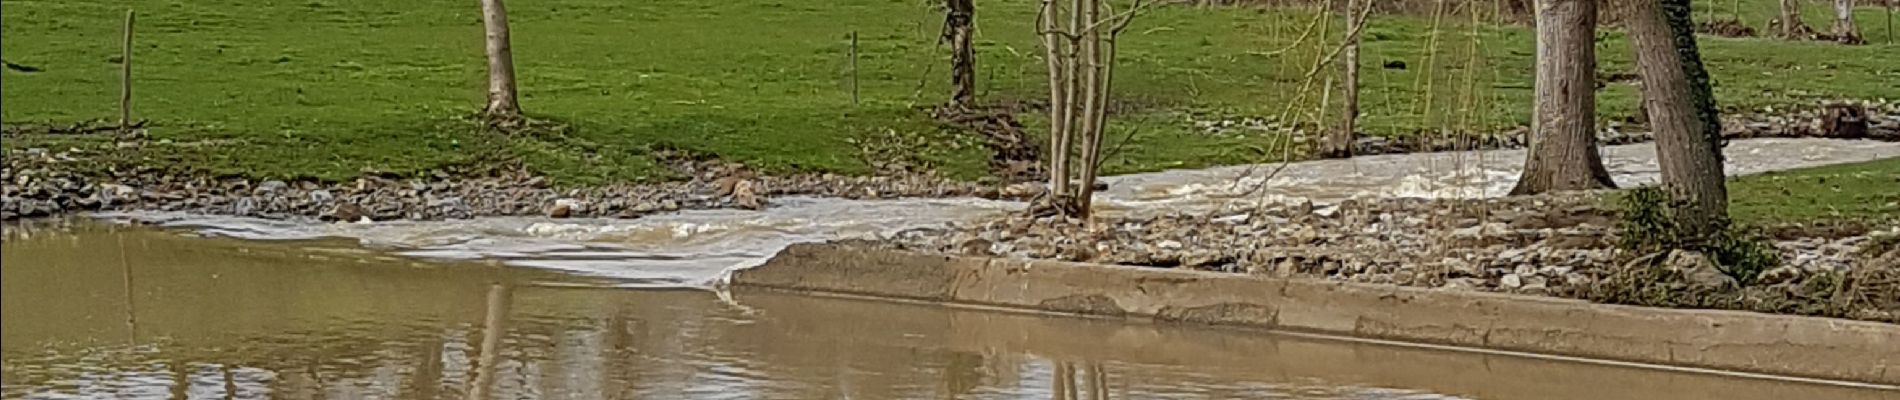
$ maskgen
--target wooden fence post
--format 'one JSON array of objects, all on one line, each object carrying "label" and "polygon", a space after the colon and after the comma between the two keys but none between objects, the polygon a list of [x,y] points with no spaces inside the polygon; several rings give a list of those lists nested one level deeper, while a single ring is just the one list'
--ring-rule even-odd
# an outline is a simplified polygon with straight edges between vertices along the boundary
[{"label": "wooden fence post", "polygon": [[849,36],[850,41],[849,48],[849,86],[851,94],[851,99],[853,107],[859,106],[859,88],[858,55],[858,34],[854,29]]},{"label": "wooden fence post", "polygon": [[124,21],[122,41],[121,70],[121,94],[119,104],[120,111],[119,130],[121,134],[130,134],[132,129],[131,113],[132,93],[133,33],[135,19],[135,11],[128,10]]}]

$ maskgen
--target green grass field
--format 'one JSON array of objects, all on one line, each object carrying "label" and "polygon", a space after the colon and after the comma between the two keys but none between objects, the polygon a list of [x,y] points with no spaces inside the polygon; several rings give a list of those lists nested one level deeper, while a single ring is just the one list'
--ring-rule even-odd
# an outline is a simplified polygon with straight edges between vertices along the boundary
[{"label": "green grass field", "polygon": [[1732,179],[1729,186],[1732,217],[1741,222],[1759,225],[1794,222],[1842,221],[1874,224],[1900,221],[1900,158],[1768,173]]},{"label": "green grass field", "polygon": [[[948,49],[935,42],[943,16],[922,0],[742,1],[510,0],[523,107],[532,115],[574,127],[564,138],[505,137],[480,131],[464,121],[481,103],[484,70],[479,8],[468,0],[317,0],[290,2],[223,0],[5,0],[0,58],[43,72],[5,71],[0,118],[8,125],[75,122],[116,117],[118,28],[127,6],[139,11],[136,114],[152,121],[149,161],[246,176],[345,179],[367,171],[409,174],[496,157],[514,157],[564,183],[666,179],[649,154],[655,148],[679,148],[708,153],[777,171],[873,172],[858,144],[890,137],[913,138],[904,155],[964,179],[984,175],[984,151],[915,110],[942,101],[947,92]],[[1163,7],[1139,19],[1123,39],[1114,96],[1127,106],[1114,119],[1116,137],[1134,131],[1133,142],[1106,163],[1110,173],[1275,160],[1271,137],[1243,134],[1205,134],[1188,123],[1187,116],[1278,117],[1308,122],[1320,116],[1319,91],[1297,96],[1302,76],[1322,47],[1295,39],[1317,16],[1310,10]],[[1467,17],[1447,18],[1435,30],[1429,17],[1385,16],[1372,20],[1365,47],[1365,126],[1376,135],[1406,135],[1421,131],[1494,129],[1524,124],[1529,111],[1532,40],[1522,26],[1472,25]],[[1900,98],[1900,45],[1845,46],[1760,39],[1703,38],[1704,52],[1724,107],[1739,108],[1804,103],[1823,98]],[[1032,0],[978,1],[979,88],[984,101],[1034,100],[1046,94],[1038,45],[1029,27],[1036,11]],[[1623,118],[1635,109],[1633,86],[1617,83],[1601,92],[1602,115]],[[1615,32],[1599,46],[1604,71],[1629,70],[1630,50]],[[860,104],[853,105],[847,87],[847,35],[860,35]],[[7,139],[6,146],[60,146],[103,140],[24,135]],[[1863,34],[1878,43],[1886,36],[1880,9],[1861,9]],[[1772,0],[1746,0],[1744,19],[1760,27]],[[1341,23],[1328,15],[1324,38],[1337,41]],[[1815,9],[1810,24],[1826,27],[1825,12]],[[1406,70],[1379,68],[1386,61],[1405,61]]]}]

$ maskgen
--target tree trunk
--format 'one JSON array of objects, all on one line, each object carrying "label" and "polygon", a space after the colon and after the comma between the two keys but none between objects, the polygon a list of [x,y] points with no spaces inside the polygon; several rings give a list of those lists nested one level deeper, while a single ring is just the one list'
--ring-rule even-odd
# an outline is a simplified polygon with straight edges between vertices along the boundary
[{"label": "tree trunk", "polygon": [[1343,50],[1343,122],[1339,129],[1328,132],[1321,145],[1320,156],[1328,158],[1350,158],[1353,154],[1352,147],[1357,127],[1357,119],[1360,113],[1359,94],[1360,48],[1362,27],[1365,22],[1360,11],[1362,7],[1370,7],[1370,0],[1347,0],[1346,7],[1343,13],[1346,17],[1345,30],[1347,34]]},{"label": "tree trunk", "polygon": [[1789,39],[1806,39],[1812,36],[1813,30],[1804,23],[1801,16],[1801,6],[1799,0],[1779,0],[1779,20],[1781,31],[1781,37]]},{"label": "tree trunk", "polygon": [[1072,42],[1061,36],[1057,22],[1061,8],[1055,3],[1059,0],[1043,0],[1041,16],[1039,23],[1045,50],[1045,58],[1049,71],[1050,103],[1049,107],[1050,121],[1049,177],[1050,181],[1049,193],[1059,195],[1067,192],[1070,177],[1067,161],[1069,157],[1068,137],[1071,133],[1068,126],[1070,106],[1066,95],[1072,90],[1065,90],[1071,78],[1064,72],[1067,68],[1068,46]]},{"label": "tree trunk", "polygon": [[[1096,154],[1099,150],[1103,120],[1097,117],[1105,110],[1105,99],[1102,95],[1102,66],[1105,62],[1100,57],[1102,49],[1100,28],[1081,31],[1080,51],[1076,68],[1081,77],[1079,89],[1084,97],[1080,116],[1081,154],[1080,183],[1075,189],[1074,199],[1078,216],[1084,218],[1088,217],[1093,193],[1092,188],[1096,170]],[[1076,0],[1082,22],[1077,26],[1088,26],[1096,24],[1100,19],[1099,12],[1100,0]]]},{"label": "tree trunk", "polygon": [[948,10],[946,18],[945,40],[950,42],[953,50],[952,67],[952,89],[951,104],[956,107],[968,108],[974,105],[975,97],[975,56],[972,44],[974,11],[973,0],[948,0]]},{"label": "tree trunk", "polygon": [[1629,0],[1629,13],[1625,22],[1641,75],[1644,104],[1650,115],[1650,126],[1654,133],[1664,189],[1677,201],[1674,214],[1678,224],[1693,240],[1717,232],[1726,226],[1728,202],[1724,179],[1721,130],[1709,75],[1701,62],[1690,18],[1689,0]]},{"label": "tree trunk", "polygon": [[[1035,215],[1057,214],[1083,218],[1088,218],[1095,183],[1103,157],[1101,150],[1107,125],[1108,95],[1112,80],[1116,37],[1138,11],[1147,3],[1135,1],[1128,11],[1115,11],[1103,5],[1101,0],[1072,0],[1067,2],[1068,24],[1058,28],[1056,20],[1062,8],[1052,0],[1045,0],[1039,21],[1049,68],[1051,133],[1050,166],[1050,190],[1029,209]],[[1080,186],[1071,180],[1080,178]]]},{"label": "tree trunk", "polygon": [[515,69],[512,54],[509,30],[506,13],[502,0],[482,0],[482,8],[485,31],[486,44],[485,48],[488,61],[488,94],[484,114],[492,120],[506,122],[518,119],[520,115],[516,91]]},{"label": "tree trunk", "polygon": [[1523,172],[1511,194],[1518,195],[1568,190],[1582,190],[1615,187],[1599,155],[1594,126],[1596,70],[1594,43],[1598,0],[1537,0],[1534,12],[1537,49],[1536,53],[1533,116],[1529,150]]},{"label": "tree trunk", "polygon": [[1853,15],[1854,0],[1834,0],[1833,5],[1835,17],[1832,27],[1832,34],[1837,42],[1844,44],[1865,44],[1856,27]]},{"label": "tree trunk", "polygon": [[1079,96],[1083,77],[1081,70],[1089,61],[1081,58],[1082,46],[1080,37],[1082,29],[1088,25],[1083,12],[1084,4],[1095,0],[1071,0],[1066,40],[1068,41],[1067,68],[1064,82],[1064,103],[1070,107],[1063,120],[1065,136],[1063,139],[1064,157],[1058,161],[1063,165],[1062,169],[1067,172],[1062,179],[1062,190],[1056,191],[1073,205],[1073,194],[1079,192],[1073,186],[1073,181],[1079,173],[1073,165],[1075,141],[1078,137],[1088,133],[1081,131],[1080,119],[1083,115],[1082,100]]}]

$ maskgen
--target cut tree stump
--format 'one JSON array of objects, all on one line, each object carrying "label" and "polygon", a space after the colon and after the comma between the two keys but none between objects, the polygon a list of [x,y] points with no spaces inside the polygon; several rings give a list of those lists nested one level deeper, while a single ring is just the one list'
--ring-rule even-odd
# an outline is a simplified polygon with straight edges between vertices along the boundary
[{"label": "cut tree stump", "polygon": [[1868,122],[1867,113],[1863,107],[1857,105],[1836,103],[1826,106],[1822,120],[1822,132],[1824,136],[1832,138],[1851,139],[1866,138],[1868,133]]}]

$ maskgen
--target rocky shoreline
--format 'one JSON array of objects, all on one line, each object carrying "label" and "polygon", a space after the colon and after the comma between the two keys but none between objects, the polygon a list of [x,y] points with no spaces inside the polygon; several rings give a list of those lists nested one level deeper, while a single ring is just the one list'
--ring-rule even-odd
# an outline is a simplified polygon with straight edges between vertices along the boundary
[{"label": "rocky shoreline", "polygon": [[[1310,203],[1270,205],[1258,208],[1202,214],[1175,213],[1098,217],[1091,225],[1068,219],[1012,216],[936,229],[909,230],[888,239],[884,245],[902,250],[1032,259],[1045,259],[1325,279],[1457,290],[1471,290],[1581,298],[1611,302],[1633,302],[1606,298],[1619,279],[1650,266],[1629,262],[1639,256],[1617,248],[1617,212],[1603,208],[1597,197],[1588,193],[1480,200],[1382,199],[1316,207]],[[1744,287],[1702,255],[1668,254],[1658,263],[1668,276],[1642,282],[1675,297],[1636,300],[1658,306],[1743,309],[1900,322],[1900,245],[1900,226],[1851,226],[1778,233],[1775,244],[1784,263]],[[1843,285],[1848,276],[1856,278],[1861,285]],[[1838,305],[1850,297],[1866,297]]]},{"label": "rocky shoreline", "polygon": [[[903,250],[1033,259],[1049,259],[1325,279],[1434,288],[1544,295],[1663,307],[1718,308],[1900,322],[1900,226],[1840,226],[1770,232],[1783,263],[1745,284],[1720,271],[1706,255],[1687,253],[1638,255],[1617,248],[1617,212],[1605,208],[1595,192],[1479,200],[1373,199],[1326,205],[1280,203],[1209,213],[1141,209],[1099,217],[1089,224],[1063,218],[1008,215],[977,222],[902,232],[878,244]],[[153,167],[113,168],[102,176],[97,162],[117,149],[10,150],[0,174],[5,189],[0,218],[7,221],[97,211],[169,211],[266,218],[335,221],[437,220],[497,216],[541,216],[557,218],[628,218],[689,209],[763,209],[778,195],[861,199],[973,197],[1024,201],[1040,193],[1040,185],[963,182],[924,174],[893,176],[844,176],[829,174],[766,175],[732,162],[676,155],[661,157],[684,181],[562,189],[521,168],[502,168],[479,174],[440,173],[421,178],[397,179],[369,176],[346,182],[252,180],[173,173]],[[1818,110],[1789,117],[1738,116],[1727,125],[1728,137],[1830,137]],[[1870,103],[1864,139],[1900,141],[1900,103]],[[1369,139],[1360,141],[1367,153],[1431,150],[1455,143],[1422,141],[1417,145],[1382,145]],[[1603,137],[1613,144],[1648,140],[1647,134]],[[1521,142],[1502,140],[1489,145],[1520,148]]]},{"label": "rocky shoreline", "polygon": [[0,219],[9,220],[56,216],[77,212],[112,211],[170,211],[280,219],[318,219],[327,221],[460,219],[489,216],[544,216],[560,218],[635,218],[654,213],[693,209],[737,208],[756,209],[765,208],[771,197],[797,195],[857,199],[920,197],[972,197],[996,199],[1026,199],[1027,193],[1008,191],[1001,187],[928,176],[843,176],[831,174],[759,175],[736,164],[710,160],[676,162],[673,169],[692,177],[688,180],[653,184],[623,184],[567,189],[553,187],[542,177],[518,170],[465,179],[442,174],[427,178],[399,179],[368,177],[340,183],[219,178],[173,174],[153,169],[126,171],[109,178],[91,178],[77,172],[77,164],[89,162],[84,150],[72,149],[57,153],[30,149],[9,153],[0,177],[5,183]]},{"label": "rocky shoreline", "polygon": [[[689,209],[764,208],[771,197],[797,195],[860,199],[919,197],[968,197],[1025,200],[1039,191],[1031,185],[1009,186],[958,181],[924,174],[873,176],[844,176],[829,174],[762,175],[733,163],[684,156],[665,157],[672,168],[689,180],[649,184],[620,184],[572,189],[552,188],[544,178],[519,170],[475,176],[440,174],[425,178],[397,179],[366,177],[349,182],[282,181],[224,178],[172,173],[148,166],[117,170],[105,178],[82,173],[103,154],[117,149],[50,149],[29,148],[10,151],[0,172],[4,202],[0,202],[0,221],[99,211],[176,211],[280,219],[365,220],[433,220],[499,216],[635,218],[652,213]],[[1724,134],[1731,138],[1782,137],[1832,137],[1823,117],[1829,107],[1793,111],[1768,109],[1728,117]],[[1462,149],[1523,147],[1523,131],[1519,130],[1482,138],[1443,138],[1403,141],[1369,136],[1359,141],[1359,155]],[[1881,101],[1849,102],[1864,110],[1866,130],[1859,138],[1900,142],[1900,103]],[[1606,145],[1649,141],[1647,132],[1623,132],[1618,124],[1610,124],[1601,137]],[[1246,124],[1192,122],[1206,130],[1247,129]]]}]

